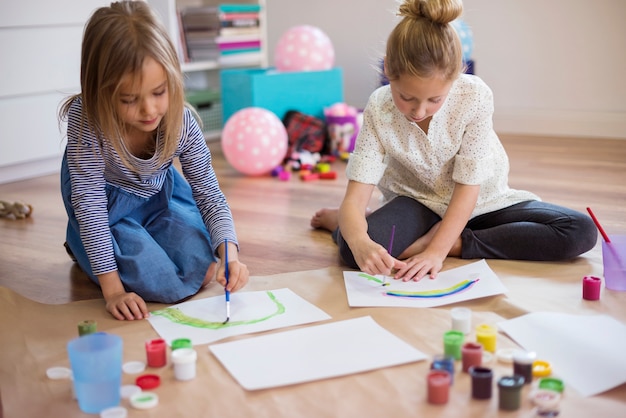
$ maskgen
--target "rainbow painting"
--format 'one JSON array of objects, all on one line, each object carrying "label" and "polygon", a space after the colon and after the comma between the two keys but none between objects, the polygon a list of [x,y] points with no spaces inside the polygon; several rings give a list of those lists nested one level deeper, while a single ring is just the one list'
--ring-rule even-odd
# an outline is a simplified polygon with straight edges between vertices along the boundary
[{"label": "rainbow painting", "polygon": [[435,279],[424,278],[417,281],[404,281],[378,275],[371,275],[364,272],[348,271],[343,271],[349,305],[353,307],[378,306],[423,307],[433,307],[505,293],[507,290],[500,280],[484,260],[459,267],[439,272]]}]

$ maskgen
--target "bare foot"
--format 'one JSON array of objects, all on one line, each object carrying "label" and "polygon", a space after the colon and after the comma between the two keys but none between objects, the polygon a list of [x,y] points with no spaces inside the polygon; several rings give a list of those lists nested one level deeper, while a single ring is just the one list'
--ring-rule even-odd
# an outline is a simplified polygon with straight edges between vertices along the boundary
[{"label": "bare foot", "polygon": [[208,269],[201,287],[204,287],[208,285],[215,278],[217,270],[217,262],[212,262],[214,263],[211,263]]},{"label": "bare foot", "polygon": [[311,219],[310,224],[312,228],[319,229],[323,229],[332,232],[336,230],[338,226],[338,208],[323,208],[316,212],[314,216]]}]

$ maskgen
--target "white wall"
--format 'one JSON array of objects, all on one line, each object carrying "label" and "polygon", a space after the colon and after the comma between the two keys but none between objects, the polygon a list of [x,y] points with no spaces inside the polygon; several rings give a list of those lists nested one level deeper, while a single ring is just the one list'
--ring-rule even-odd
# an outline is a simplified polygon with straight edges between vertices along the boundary
[{"label": "white wall", "polygon": [[[474,32],[476,71],[493,89],[496,101],[495,126],[499,132],[543,135],[626,138],[626,24],[626,1],[622,0],[465,0],[465,19]],[[56,118],[57,106],[63,97],[78,90],[80,45],[84,23],[95,7],[108,4],[109,0],[12,0],[0,2],[0,183],[58,171],[63,145]],[[383,53],[387,35],[396,24],[397,0],[267,0],[269,63],[273,63],[273,47],[286,29],[299,24],[311,24],[324,30],[334,42],[337,65],[343,68],[346,103],[363,108],[369,95],[378,84],[377,64]]]},{"label": "white wall", "polygon": [[[545,135],[626,138],[626,24],[626,0],[597,0],[593,2],[577,0],[464,0],[464,18],[474,32],[476,71],[493,89],[496,102],[494,123],[498,132]],[[291,26],[309,24],[319,27],[332,39],[336,54],[336,64],[344,69],[346,102],[362,108],[378,80],[375,72],[371,67],[382,54],[387,36],[397,21],[394,15],[398,3],[394,0],[268,0],[268,34],[270,62],[273,63],[273,48],[282,33]]]},{"label": "white wall", "polygon": [[626,0],[596,0],[592,2],[581,0],[464,0],[464,20],[472,27],[475,44],[476,71],[493,89],[496,101],[495,128],[501,132],[524,133],[532,134],[626,138],[626,24]]},{"label": "white wall", "polygon": [[59,129],[57,114],[58,105],[64,97],[79,90],[80,50],[83,26],[87,18],[98,5],[107,4],[105,0],[22,0],[18,1],[3,1],[0,6],[0,183],[59,171],[63,147],[63,134]]}]

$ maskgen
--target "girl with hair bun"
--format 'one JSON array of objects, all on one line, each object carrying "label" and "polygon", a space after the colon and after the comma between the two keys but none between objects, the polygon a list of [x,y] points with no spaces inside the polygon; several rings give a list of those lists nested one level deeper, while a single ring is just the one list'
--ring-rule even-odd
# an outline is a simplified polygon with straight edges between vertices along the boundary
[{"label": "girl with hair bun", "polygon": [[[399,6],[398,15],[402,18],[388,37],[383,70],[390,84],[373,91],[364,112],[364,121],[346,169],[348,183],[344,198],[339,208],[323,208],[312,217],[311,226],[332,231],[342,259],[348,266],[372,274],[392,275],[395,279],[418,280],[427,275],[435,279],[446,257],[555,261],[573,258],[593,248],[597,240],[597,230],[589,217],[577,211],[545,202],[531,192],[513,189],[508,186],[509,159],[491,124],[494,108],[492,91],[480,78],[463,73],[462,47],[458,36],[450,23],[461,16],[463,8],[461,0],[406,0]],[[385,204],[371,213],[367,207],[375,187],[382,192]],[[388,250],[391,235],[393,239],[391,255]]]}]

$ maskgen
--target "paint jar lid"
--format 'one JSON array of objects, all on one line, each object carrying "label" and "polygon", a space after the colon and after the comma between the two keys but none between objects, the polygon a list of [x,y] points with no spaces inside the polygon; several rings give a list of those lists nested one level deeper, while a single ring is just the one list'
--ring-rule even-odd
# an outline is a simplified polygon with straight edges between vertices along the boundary
[{"label": "paint jar lid", "polygon": [[558,408],[560,402],[561,394],[557,392],[551,390],[543,389],[537,389],[532,391],[529,396],[531,401],[535,405],[542,409],[553,409]]},{"label": "paint jar lid", "polygon": [[144,371],[146,366],[144,362],[138,361],[130,361],[123,364],[122,369],[124,373],[131,374],[138,374]]},{"label": "paint jar lid", "polygon": [[550,363],[546,361],[540,360],[534,360],[532,368],[532,372],[533,376],[538,377],[544,377],[549,376],[552,372],[552,367]]},{"label": "paint jar lid", "polygon": [[114,407],[106,408],[100,412],[100,418],[126,418],[128,414],[128,413],[127,409],[121,406],[116,406]]},{"label": "paint jar lid", "polygon": [[70,379],[72,376],[72,372],[69,368],[65,367],[52,367],[46,370],[46,374],[49,379],[55,380],[66,379]]},{"label": "paint jar lid", "polygon": [[498,361],[504,363],[509,364],[513,362],[513,355],[516,350],[517,349],[507,348],[501,348],[503,349],[498,349],[496,352],[496,357]]},{"label": "paint jar lid", "polygon": [[159,401],[157,394],[152,392],[141,392],[134,395],[130,398],[130,403],[133,408],[140,409],[149,409],[154,407],[158,405]]},{"label": "paint jar lid", "polygon": [[538,385],[539,389],[543,389],[552,390],[561,394],[564,390],[564,384],[562,380],[557,378],[549,377],[541,378]]},{"label": "paint jar lid", "polygon": [[141,376],[137,377],[136,381],[136,385],[140,387],[143,390],[157,388],[160,384],[160,376],[152,374],[141,375]]}]

